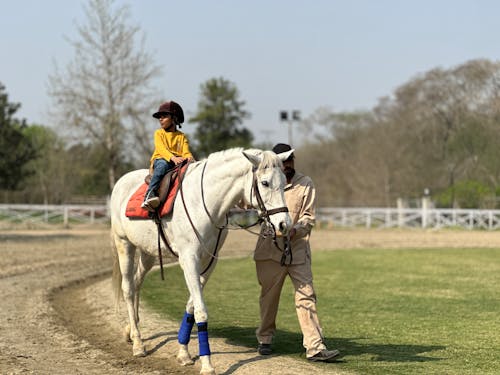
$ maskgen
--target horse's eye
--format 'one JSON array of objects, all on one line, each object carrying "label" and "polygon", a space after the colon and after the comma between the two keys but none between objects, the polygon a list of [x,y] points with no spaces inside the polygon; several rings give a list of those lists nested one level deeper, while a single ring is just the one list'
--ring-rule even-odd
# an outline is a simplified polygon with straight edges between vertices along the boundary
[{"label": "horse's eye", "polygon": [[269,187],[269,182],[264,180],[264,181],[261,182],[263,186],[268,187]]}]

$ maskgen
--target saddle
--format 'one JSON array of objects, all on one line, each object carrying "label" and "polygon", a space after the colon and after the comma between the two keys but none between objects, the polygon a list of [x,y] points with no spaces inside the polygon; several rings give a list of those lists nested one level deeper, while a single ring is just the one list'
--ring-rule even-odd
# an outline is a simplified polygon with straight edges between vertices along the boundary
[{"label": "saddle", "polygon": [[[176,167],[166,173],[161,182],[158,190],[158,194],[160,199],[160,205],[157,209],[160,217],[166,216],[171,212],[175,198],[183,177],[188,166],[188,163]],[[134,193],[128,201],[125,213],[126,216],[133,219],[151,219],[151,213],[141,207],[148,186],[152,176],[149,173],[145,178],[143,183]]]}]

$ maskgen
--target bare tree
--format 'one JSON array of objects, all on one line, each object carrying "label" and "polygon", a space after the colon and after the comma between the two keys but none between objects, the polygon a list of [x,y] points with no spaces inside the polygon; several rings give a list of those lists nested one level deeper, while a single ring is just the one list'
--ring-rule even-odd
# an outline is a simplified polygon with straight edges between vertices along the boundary
[{"label": "bare tree", "polygon": [[[129,13],[127,6],[114,8],[114,0],[89,0],[85,8],[87,24],[77,26],[79,40],[69,40],[74,49],[75,56],[62,72],[56,65],[54,73],[49,76],[48,91],[54,102],[53,108],[56,122],[60,124],[59,128],[65,129],[75,136],[102,146],[107,159],[109,189],[112,189],[117,178],[117,171],[122,157],[129,160],[135,156],[149,154],[150,150],[150,135],[146,136],[146,124],[151,123],[146,117],[157,103],[157,94],[151,83],[161,72],[160,67],[154,65],[153,57],[145,51],[144,34],[140,35],[140,27],[128,25]],[[133,142],[135,147],[129,147]]]},{"label": "bare tree", "polygon": [[488,191],[500,191],[500,162],[497,155],[500,144],[500,63],[486,60],[472,60],[451,69],[436,68],[417,76],[400,86],[391,96],[382,98],[371,112],[335,113],[322,107],[304,122],[304,128],[317,142],[307,144],[298,150],[300,167],[305,168],[317,184],[320,204],[363,205],[393,205],[398,197],[419,198],[428,187],[434,195],[448,195],[452,204],[456,200],[454,190],[458,185],[483,187]]}]

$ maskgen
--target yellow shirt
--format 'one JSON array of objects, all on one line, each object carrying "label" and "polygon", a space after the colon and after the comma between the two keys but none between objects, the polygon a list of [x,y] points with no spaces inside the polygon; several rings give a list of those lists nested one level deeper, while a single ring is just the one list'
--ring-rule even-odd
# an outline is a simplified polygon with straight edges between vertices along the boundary
[{"label": "yellow shirt", "polygon": [[181,131],[168,132],[161,128],[155,131],[154,136],[154,142],[155,148],[152,156],[150,160],[152,164],[155,159],[162,158],[168,161],[174,156],[177,156],[189,158],[193,157],[190,151],[188,140],[184,133],[180,132]]}]

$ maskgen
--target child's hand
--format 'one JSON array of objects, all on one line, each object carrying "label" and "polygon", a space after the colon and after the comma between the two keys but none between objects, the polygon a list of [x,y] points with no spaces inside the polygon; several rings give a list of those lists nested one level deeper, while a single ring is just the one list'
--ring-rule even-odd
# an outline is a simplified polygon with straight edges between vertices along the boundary
[{"label": "child's hand", "polygon": [[173,156],[171,159],[172,163],[173,161],[175,165],[177,165],[181,163],[185,160],[185,158],[177,156]]}]

